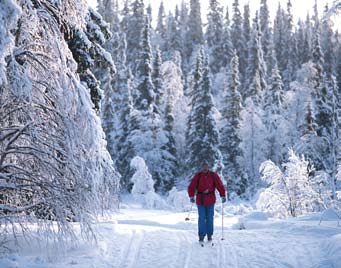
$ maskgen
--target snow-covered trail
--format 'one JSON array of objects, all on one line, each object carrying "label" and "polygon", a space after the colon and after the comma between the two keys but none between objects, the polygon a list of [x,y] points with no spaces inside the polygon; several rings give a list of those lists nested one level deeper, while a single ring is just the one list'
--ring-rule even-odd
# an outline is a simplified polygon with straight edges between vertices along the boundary
[{"label": "snow-covered trail", "polygon": [[[197,241],[196,213],[192,214],[191,221],[185,222],[186,213],[175,213],[168,211],[147,210],[139,209],[122,209],[117,218],[117,225],[113,222],[102,222],[97,227],[99,231],[98,245],[91,249],[86,247],[69,252],[64,260],[51,264],[47,267],[102,268],[152,268],[157,267],[168,268],[213,267],[246,268],[319,268],[334,267],[334,261],[341,257],[341,242],[340,228],[318,227],[316,221],[307,222],[293,221],[273,221],[253,222],[253,228],[242,230],[235,230],[230,227],[238,220],[234,217],[225,217],[225,223],[224,236],[225,240],[221,240],[221,218],[217,214],[215,236],[215,243],[213,247],[207,244],[202,248]],[[328,241],[336,238],[338,247],[335,254],[335,245],[331,246]],[[333,255],[334,260],[331,260],[329,255]]]}]

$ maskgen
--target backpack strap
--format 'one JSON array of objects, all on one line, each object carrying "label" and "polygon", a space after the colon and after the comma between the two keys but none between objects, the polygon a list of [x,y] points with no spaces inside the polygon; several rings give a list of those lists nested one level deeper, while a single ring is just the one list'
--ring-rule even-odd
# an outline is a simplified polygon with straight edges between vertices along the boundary
[{"label": "backpack strap", "polygon": [[201,172],[196,173],[198,174],[198,178],[196,186],[196,190],[198,191],[198,188],[201,176]]},{"label": "backpack strap", "polygon": [[212,171],[208,171],[210,172],[211,179],[212,177],[214,187],[216,188],[215,177],[213,172]]}]

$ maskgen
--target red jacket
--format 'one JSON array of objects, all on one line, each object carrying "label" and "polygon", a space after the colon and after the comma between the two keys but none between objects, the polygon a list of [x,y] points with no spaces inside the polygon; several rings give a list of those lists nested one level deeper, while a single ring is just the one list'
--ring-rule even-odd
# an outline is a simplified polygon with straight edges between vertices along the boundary
[{"label": "red jacket", "polygon": [[[201,205],[208,206],[213,204],[216,202],[215,189],[217,189],[221,197],[225,197],[225,189],[221,180],[217,173],[210,171],[209,170],[206,174],[202,172],[195,174],[190,183],[188,187],[188,194],[190,198],[194,196],[196,192],[196,204]],[[198,185],[198,178],[200,183]],[[199,178],[200,173],[200,180]]]}]

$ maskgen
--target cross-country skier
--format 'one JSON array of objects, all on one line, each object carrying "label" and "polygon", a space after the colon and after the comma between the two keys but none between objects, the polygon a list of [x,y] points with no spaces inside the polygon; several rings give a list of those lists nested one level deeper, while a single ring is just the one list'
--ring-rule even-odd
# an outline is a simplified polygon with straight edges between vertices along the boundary
[{"label": "cross-country skier", "polygon": [[[192,203],[196,202],[198,210],[199,217],[198,220],[198,228],[199,242],[203,242],[206,234],[208,241],[212,241],[212,237],[214,228],[213,224],[214,210],[214,205],[216,201],[215,189],[217,189],[224,204],[226,202],[225,189],[221,180],[217,173],[209,170],[208,163],[204,162],[201,168],[201,172],[196,173],[192,179],[188,187],[188,193],[190,200]],[[194,197],[196,193],[196,201],[195,201]]]}]

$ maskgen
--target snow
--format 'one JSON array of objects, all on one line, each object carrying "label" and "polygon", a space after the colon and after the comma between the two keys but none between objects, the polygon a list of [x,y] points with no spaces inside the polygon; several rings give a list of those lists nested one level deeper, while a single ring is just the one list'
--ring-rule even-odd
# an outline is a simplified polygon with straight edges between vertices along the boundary
[{"label": "snow", "polygon": [[[169,210],[146,209],[134,201],[133,196],[123,196],[120,213],[101,218],[95,228],[98,232],[97,243],[83,242],[68,244],[63,246],[50,244],[46,246],[35,239],[25,242],[21,240],[21,247],[11,246],[16,250],[0,258],[0,267],[5,268],[23,267],[28,268],[57,268],[61,267],[84,268],[92,267],[97,268],[150,267],[169,267],[173,268],[194,267],[250,267],[254,268],[289,267],[320,268],[339,267],[339,261],[341,257],[341,230],[335,223],[335,219],[331,216],[319,226],[320,213],[283,220],[269,218],[269,215],[259,211],[252,211],[242,216],[232,215],[224,212],[224,240],[221,240],[221,223],[220,204],[216,204],[215,222],[214,247],[207,245],[203,248],[197,243],[197,213],[194,206],[190,214],[190,221],[183,220],[188,216],[188,212],[176,212]],[[246,229],[242,230],[235,228],[236,224],[244,219]],[[228,209],[239,205],[227,204],[224,209]]]}]

